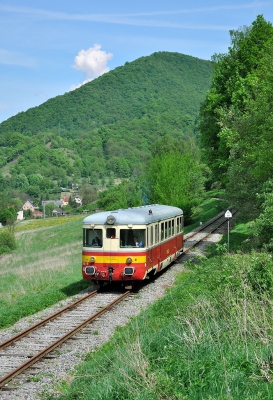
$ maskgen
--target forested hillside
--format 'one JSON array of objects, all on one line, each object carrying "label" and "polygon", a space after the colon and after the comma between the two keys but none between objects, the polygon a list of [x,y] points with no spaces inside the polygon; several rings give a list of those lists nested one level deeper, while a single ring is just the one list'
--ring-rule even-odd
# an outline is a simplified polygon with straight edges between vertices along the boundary
[{"label": "forested hillside", "polygon": [[158,138],[168,134],[177,139],[194,135],[200,106],[211,83],[212,66],[211,62],[176,53],[160,52],[147,57],[143,57],[116,69],[73,91],[49,100],[40,106],[19,114],[5,121],[0,124],[0,191],[13,190],[12,197],[24,194],[36,201],[49,197],[51,192],[57,192],[62,187],[71,187],[71,182],[110,185],[114,178],[129,178],[135,180],[143,173],[144,162],[150,151],[151,144]]}]

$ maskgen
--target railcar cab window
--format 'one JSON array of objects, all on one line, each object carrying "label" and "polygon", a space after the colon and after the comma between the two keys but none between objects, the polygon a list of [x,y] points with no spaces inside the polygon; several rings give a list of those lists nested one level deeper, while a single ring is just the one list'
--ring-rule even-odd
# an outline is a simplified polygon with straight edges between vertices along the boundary
[{"label": "railcar cab window", "polygon": [[83,245],[89,247],[102,247],[102,229],[84,229],[83,241]]},{"label": "railcar cab window", "polygon": [[112,239],[116,238],[116,229],[114,228],[107,228],[106,231],[106,236],[108,239]]},{"label": "railcar cab window", "polygon": [[146,246],[145,233],[145,229],[121,229],[120,232],[120,247],[136,247],[136,248],[140,247],[144,247]]}]

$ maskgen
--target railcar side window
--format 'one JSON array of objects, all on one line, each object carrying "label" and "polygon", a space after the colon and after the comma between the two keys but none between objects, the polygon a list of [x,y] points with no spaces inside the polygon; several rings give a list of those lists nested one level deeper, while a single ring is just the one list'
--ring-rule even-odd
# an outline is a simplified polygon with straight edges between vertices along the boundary
[{"label": "railcar side window", "polygon": [[102,229],[84,229],[83,232],[83,246],[99,247],[102,247]]},{"label": "railcar side window", "polygon": [[177,233],[182,232],[183,228],[182,223],[182,217],[178,217],[177,220]]},{"label": "railcar side window", "polygon": [[161,223],[161,240],[164,240],[164,223]]},{"label": "railcar side window", "polygon": [[158,241],[158,225],[155,225],[155,243],[159,242]]},{"label": "railcar side window", "polygon": [[120,229],[120,247],[146,247],[146,240],[145,229]]},{"label": "railcar side window", "polygon": [[180,219],[178,216],[177,221],[177,233],[181,232],[180,231]]},{"label": "railcar side window", "polygon": [[154,241],[153,228],[154,230],[153,226],[151,226],[150,231],[150,244],[153,245]]},{"label": "railcar side window", "polygon": [[171,222],[172,225],[171,230],[173,236],[174,234],[174,218]]}]

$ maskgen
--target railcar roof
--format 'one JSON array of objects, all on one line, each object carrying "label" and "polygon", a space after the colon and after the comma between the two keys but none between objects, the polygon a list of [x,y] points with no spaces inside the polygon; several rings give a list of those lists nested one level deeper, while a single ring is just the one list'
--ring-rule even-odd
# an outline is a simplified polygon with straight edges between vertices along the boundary
[{"label": "railcar roof", "polygon": [[107,225],[111,226],[107,222],[107,217],[112,216],[116,219],[112,226],[118,225],[126,225],[130,224],[137,225],[144,225],[161,220],[175,217],[179,215],[183,214],[183,212],[180,208],[171,206],[154,204],[152,205],[147,205],[138,207],[134,207],[126,209],[122,209],[111,211],[106,211],[92,214],[83,219],[83,224]]}]

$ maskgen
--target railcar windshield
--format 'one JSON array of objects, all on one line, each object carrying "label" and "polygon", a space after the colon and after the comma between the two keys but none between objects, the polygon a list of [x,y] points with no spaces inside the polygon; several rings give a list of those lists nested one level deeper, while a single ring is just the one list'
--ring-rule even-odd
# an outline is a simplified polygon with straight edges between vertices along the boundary
[{"label": "railcar windshield", "polygon": [[102,247],[102,229],[84,229],[83,232],[83,246],[88,247]]},{"label": "railcar windshield", "polygon": [[145,235],[145,229],[121,229],[120,232],[120,247],[144,247],[146,246]]}]

